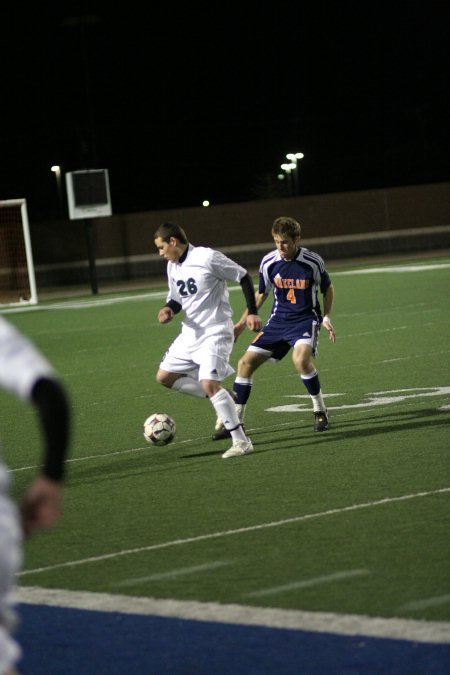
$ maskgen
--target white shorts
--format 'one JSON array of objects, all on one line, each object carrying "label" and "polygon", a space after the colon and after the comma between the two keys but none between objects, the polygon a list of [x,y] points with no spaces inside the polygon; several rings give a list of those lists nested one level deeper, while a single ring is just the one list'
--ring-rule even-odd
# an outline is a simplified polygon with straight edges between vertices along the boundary
[{"label": "white shorts", "polygon": [[14,587],[16,575],[21,566],[22,554],[22,536],[18,512],[14,504],[10,501],[9,497],[0,493],[0,672],[3,672],[16,664],[20,657],[21,651],[19,646],[12,634],[16,618],[11,597]]},{"label": "white shorts", "polygon": [[173,373],[182,373],[200,381],[205,379],[221,381],[233,373],[234,369],[228,364],[234,341],[233,325],[231,321],[225,324],[216,324],[200,330],[191,328],[183,324],[182,331],[173,342],[164,356],[160,364],[160,369]]}]

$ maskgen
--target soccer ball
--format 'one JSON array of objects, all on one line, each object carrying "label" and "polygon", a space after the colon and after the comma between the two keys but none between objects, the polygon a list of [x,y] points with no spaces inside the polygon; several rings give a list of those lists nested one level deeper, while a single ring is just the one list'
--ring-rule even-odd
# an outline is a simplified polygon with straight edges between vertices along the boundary
[{"label": "soccer ball", "polygon": [[145,440],[156,446],[164,446],[171,442],[175,436],[176,432],[176,425],[174,420],[166,413],[154,413],[145,420],[143,427],[143,433]]}]

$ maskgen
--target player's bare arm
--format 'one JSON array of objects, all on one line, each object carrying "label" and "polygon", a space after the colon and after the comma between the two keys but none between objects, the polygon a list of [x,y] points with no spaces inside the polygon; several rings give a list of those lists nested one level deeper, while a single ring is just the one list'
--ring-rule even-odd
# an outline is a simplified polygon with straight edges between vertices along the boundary
[{"label": "player's bare arm", "polygon": [[336,334],[333,326],[331,322],[331,313],[333,305],[334,299],[334,288],[332,283],[328,288],[323,298],[323,304],[324,316],[322,326],[328,331],[330,340],[333,342],[336,342]]}]

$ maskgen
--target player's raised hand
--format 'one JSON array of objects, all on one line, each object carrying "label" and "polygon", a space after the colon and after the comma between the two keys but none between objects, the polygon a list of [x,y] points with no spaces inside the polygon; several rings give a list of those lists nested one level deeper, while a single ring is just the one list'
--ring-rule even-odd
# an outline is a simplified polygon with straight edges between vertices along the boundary
[{"label": "player's raised hand", "polygon": [[329,333],[330,340],[333,342],[336,342],[336,334],[333,326],[328,316],[324,316],[322,325]]}]

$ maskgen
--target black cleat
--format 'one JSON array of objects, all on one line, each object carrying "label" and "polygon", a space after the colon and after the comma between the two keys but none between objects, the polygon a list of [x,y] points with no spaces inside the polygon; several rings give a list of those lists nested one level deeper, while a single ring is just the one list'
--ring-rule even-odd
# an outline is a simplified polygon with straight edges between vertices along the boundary
[{"label": "black cleat", "polygon": [[[224,427],[223,426],[220,430],[216,430],[214,434],[212,436],[212,440],[216,441],[217,440],[221,440],[226,439],[231,437],[231,431],[230,431]],[[244,432],[245,432],[245,428],[243,424],[241,423],[237,426],[241,426]]]},{"label": "black cleat", "polygon": [[212,436],[212,440],[215,441],[220,440],[227,439],[231,437],[231,432],[224,427],[221,427],[223,428],[215,432]]},{"label": "black cleat", "polygon": [[327,430],[329,426],[328,417],[326,411],[319,411],[314,413],[314,432],[321,432]]}]

